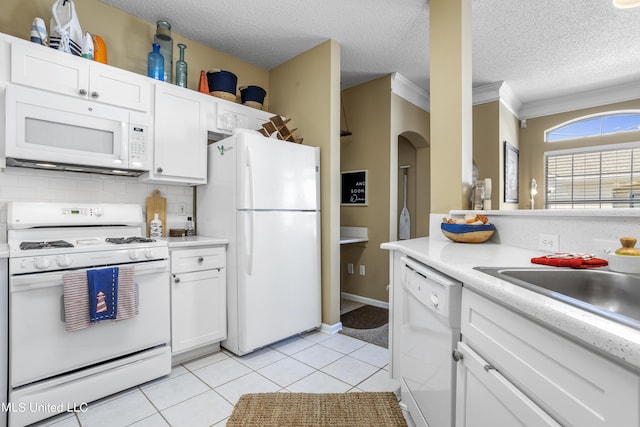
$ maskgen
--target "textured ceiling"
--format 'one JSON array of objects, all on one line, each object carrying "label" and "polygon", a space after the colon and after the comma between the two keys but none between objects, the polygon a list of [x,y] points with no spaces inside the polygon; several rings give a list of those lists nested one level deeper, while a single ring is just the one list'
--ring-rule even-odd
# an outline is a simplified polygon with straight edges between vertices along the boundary
[{"label": "textured ceiling", "polygon": [[[347,88],[396,71],[424,90],[429,92],[429,13],[427,0],[208,0],[100,0],[150,22],[166,20],[172,24],[172,31],[266,69],[272,68],[328,39],[335,39],[341,45],[341,72],[342,88]],[[505,80],[519,101],[525,103],[636,81],[640,84],[640,9],[615,9],[610,0],[473,0],[473,87]]]}]

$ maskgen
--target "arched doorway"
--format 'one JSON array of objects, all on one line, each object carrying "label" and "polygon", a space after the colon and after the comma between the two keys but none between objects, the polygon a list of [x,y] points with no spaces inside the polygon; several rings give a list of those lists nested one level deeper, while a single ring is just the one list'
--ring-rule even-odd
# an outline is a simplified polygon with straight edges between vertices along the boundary
[{"label": "arched doorway", "polygon": [[399,238],[403,237],[400,227],[404,205],[404,187],[405,175],[407,183],[406,202],[409,220],[409,238],[428,236],[430,205],[430,151],[428,142],[420,134],[410,131],[399,134],[397,140],[397,166],[396,185],[391,187],[396,191],[396,197],[391,196],[391,202],[396,208],[391,210],[396,213],[395,230],[389,230]]}]

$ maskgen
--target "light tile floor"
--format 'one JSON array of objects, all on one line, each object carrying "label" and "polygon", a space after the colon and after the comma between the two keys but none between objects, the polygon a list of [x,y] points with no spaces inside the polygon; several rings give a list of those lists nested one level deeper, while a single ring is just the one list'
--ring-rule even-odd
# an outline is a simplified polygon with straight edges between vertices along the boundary
[{"label": "light tile floor", "polygon": [[[145,427],[171,426],[176,427],[224,426],[241,394],[261,392],[313,392],[398,391],[399,385],[388,377],[388,349],[339,334],[331,335],[320,332],[313,332],[303,336],[291,338],[239,358],[225,350],[174,367],[170,375],[144,384],[90,404],[87,411],[63,415],[40,422],[37,426],[76,427],[128,426]],[[413,425],[409,415],[405,413],[409,426]]]}]

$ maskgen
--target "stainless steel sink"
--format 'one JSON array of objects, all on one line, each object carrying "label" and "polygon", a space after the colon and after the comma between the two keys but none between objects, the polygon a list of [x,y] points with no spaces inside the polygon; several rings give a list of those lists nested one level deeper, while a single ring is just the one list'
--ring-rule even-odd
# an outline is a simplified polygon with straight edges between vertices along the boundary
[{"label": "stainless steel sink", "polygon": [[514,284],[603,316],[640,330],[640,276],[614,272],[604,269],[522,268],[477,267],[474,269]]}]

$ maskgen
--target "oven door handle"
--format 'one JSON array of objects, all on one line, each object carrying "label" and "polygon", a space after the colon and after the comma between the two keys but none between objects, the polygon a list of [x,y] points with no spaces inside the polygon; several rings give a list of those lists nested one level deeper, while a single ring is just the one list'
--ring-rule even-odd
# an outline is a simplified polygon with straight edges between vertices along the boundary
[{"label": "oven door handle", "polygon": [[[10,281],[10,291],[12,292],[31,289],[35,289],[54,286],[59,286],[63,284],[63,278],[64,272],[60,272],[43,273],[11,276]],[[168,272],[168,263],[165,261],[158,261],[139,264],[135,265],[134,280],[137,275],[142,275]],[[71,270],[74,271],[86,271],[91,269]]]}]

